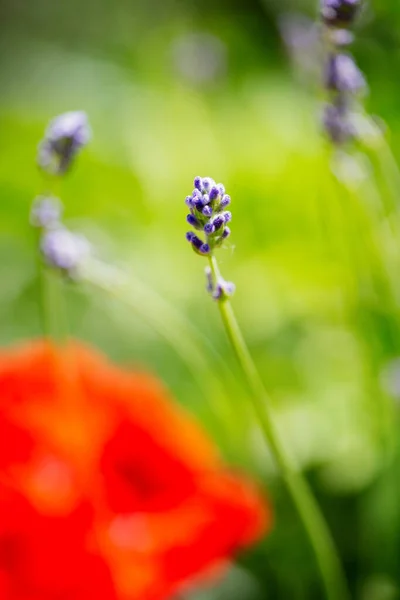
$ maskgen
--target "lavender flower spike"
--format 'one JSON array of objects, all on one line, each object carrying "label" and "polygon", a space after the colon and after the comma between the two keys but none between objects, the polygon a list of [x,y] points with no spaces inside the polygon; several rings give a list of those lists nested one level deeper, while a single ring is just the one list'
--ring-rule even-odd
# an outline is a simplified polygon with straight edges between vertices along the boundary
[{"label": "lavender flower spike", "polygon": [[231,213],[223,210],[230,202],[230,197],[226,194],[224,185],[220,183],[216,184],[212,178],[208,177],[201,177],[197,176],[194,180],[194,189],[191,195],[186,197],[185,202],[190,209],[190,213],[187,217],[187,222],[195,229],[204,233],[204,241],[199,237],[190,232],[186,235],[193,248],[198,254],[207,255],[215,249],[220,247],[230,232],[226,225],[231,219]]},{"label": "lavender flower spike", "polygon": [[195,230],[203,232],[204,240],[192,231],[186,232],[186,238],[196,253],[211,258],[210,266],[206,267],[207,290],[215,300],[223,301],[233,294],[235,287],[233,283],[224,281],[212,267],[215,263],[213,256],[215,250],[222,246],[225,240],[231,234],[227,223],[231,221],[232,213],[223,209],[230,203],[230,198],[225,192],[225,187],[221,183],[215,184],[214,180],[208,177],[203,178],[198,176],[194,180],[194,189],[191,196],[187,197],[185,201],[190,208],[190,213],[187,217],[187,221]]},{"label": "lavender flower spike", "polygon": [[78,151],[87,144],[91,137],[91,133],[86,114],[80,111],[65,113],[53,119],[46,130],[44,138],[39,145],[37,162],[40,168],[51,174],[62,175],[69,169]]}]

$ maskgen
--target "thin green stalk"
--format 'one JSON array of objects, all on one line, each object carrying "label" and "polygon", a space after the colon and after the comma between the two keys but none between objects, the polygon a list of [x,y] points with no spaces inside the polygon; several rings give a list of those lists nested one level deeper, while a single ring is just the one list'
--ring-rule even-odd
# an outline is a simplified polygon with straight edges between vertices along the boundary
[{"label": "thin green stalk", "polygon": [[[276,428],[272,412],[270,400],[265,390],[264,385],[253,361],[237,321],[229,299],[225,298],[218,302],[219,307],[224,326],[240,365],[245,375],[252,393],[251,395],[254,410],[277,465],[280,470],[288,491],[297,510],[314,552],[326,593],[326,597],[330,600],[345,600],[350,598],[344,573],[332,538],[326,523],[318,505],[310,489],[301,474],[295,469]],[[215,282],[220,278],[220,272],[215,256],[211,255],[209,260]]]}]

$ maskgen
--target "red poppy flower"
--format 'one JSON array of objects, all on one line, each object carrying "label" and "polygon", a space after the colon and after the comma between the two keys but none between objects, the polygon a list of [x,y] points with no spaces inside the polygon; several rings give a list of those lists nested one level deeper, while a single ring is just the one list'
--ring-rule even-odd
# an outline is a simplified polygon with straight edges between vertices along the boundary
[{"label": "red poppy flower", "polygon": [[189,416],[173,403],[159,383],[149,376],[122,370],[91,349],[75,342],[62,349],[42,340],[0,355],[0,599],[5,600],[159,600],[168,598],[188,582],[204,577],[232,556],[236,550],[253,542],[270,523],[269,512],[252,485],[240,477],[231,475],[221,463],[212,444]]}]

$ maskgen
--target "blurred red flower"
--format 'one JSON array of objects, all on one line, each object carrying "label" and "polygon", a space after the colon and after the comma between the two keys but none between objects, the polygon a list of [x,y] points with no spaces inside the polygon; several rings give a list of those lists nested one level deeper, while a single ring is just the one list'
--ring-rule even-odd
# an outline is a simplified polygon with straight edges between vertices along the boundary
[{"label": "blurred red flower", "polygon": [[149,376],[122,370],[91,349],[75,343],[61,349],[46,341],[39,341],[0,354],[0,599],[8,600],[160,600],[170,597],[184,585],[216,569],[238,549],[254,541],[270,523],[268,509],[250,483],[229,473],[222,465],[212,444],[189,416],[173,403],[159,383]]}]

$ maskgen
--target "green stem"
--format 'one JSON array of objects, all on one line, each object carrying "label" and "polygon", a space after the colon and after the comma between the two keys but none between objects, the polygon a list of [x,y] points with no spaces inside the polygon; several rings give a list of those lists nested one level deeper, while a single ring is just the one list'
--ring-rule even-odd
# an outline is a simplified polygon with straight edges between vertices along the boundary
[{"label": "green stem", "polygon": [[[221,315],[227,334],[250,387],[254,410],[276,463],[279,468],[288,491],[297,510],[314,552],[325,588],[326,596],[329,600],[345,600],[349,598],[346,580],[341,565],[334,543],[324,518],[312,493],[301,473],[294,468],[276,428],[272,412],[271,403],[244,339],[231,305],[229,299],[223,299],[218,302]],[[209,260],[214,280],[220,279],[220,272],[215,256],[211,255]]]}]

